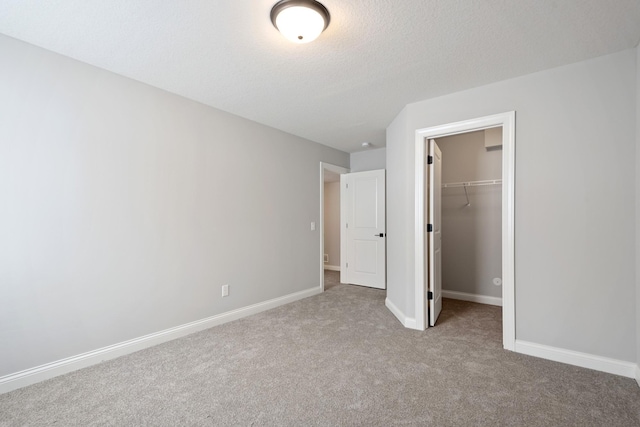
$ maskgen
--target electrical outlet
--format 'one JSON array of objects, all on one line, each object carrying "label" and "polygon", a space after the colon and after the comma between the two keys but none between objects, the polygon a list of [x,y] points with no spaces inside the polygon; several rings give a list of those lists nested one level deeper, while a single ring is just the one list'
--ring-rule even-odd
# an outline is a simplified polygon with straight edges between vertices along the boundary
[{"label": "electrical outlet", "polygon": [[310,227],[311,231],[315,231],[316,229],[316,224],[315,222],[311,222],[311,223]]},{"label": "electrical outlet", "polygon": [[230,285],[226,284],[222,286],[222,297],[227,297],[229,294],[229,286]]}]

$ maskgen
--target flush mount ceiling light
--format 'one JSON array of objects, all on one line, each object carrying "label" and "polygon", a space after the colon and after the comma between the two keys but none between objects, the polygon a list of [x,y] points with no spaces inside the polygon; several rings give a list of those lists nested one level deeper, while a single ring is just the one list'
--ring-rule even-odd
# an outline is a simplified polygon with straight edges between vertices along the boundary
[{"label": "flush mount ceiling light", "polygon": [[270,14],[273,25],[288,39],[296,43],[307,43],[316,39],[329,25],[330,17],[328,10],[320,3],[314,0],[281,0],[273,6]]}]

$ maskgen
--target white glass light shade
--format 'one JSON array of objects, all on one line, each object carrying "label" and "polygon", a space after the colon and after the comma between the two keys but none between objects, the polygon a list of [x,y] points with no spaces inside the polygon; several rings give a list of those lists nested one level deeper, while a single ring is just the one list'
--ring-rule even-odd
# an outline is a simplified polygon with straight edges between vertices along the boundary
[{"label": "white glass light shade", "polygon": [[329,13],[323,5],[314,0],[282,0],[275,5],[271,13],[271,18],[274,25],[286,38],[295,43],[307,43],[313,41],[322,33],[329,23]]}]

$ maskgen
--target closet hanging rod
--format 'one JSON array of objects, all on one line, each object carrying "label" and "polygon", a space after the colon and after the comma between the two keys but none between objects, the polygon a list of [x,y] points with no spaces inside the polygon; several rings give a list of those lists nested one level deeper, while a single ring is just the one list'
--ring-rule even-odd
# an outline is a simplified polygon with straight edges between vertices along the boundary
[{"label": "closet hanging rod", "polygon": [[463,187],[479,186],[494,185],[498,185],[502,184],[502,178],[497,180],[490,180],[472,181],[449,183],[442,184],[442,188]]}]

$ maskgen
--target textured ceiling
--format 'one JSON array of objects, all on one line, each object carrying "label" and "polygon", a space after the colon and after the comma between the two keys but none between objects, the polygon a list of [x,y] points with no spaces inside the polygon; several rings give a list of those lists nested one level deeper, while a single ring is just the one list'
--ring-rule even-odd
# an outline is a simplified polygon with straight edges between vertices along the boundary
[{"label": "textured ceiling", "polygon": [[0,0],[0,32],[27,42],[314,141],[349,152],[360,151],[362,141],[371,141],[376,148],[385,144],[385,129],[405,104],[634,47],[640,39],[640,0],[323,0],[332,15],[330,27],[314,42],[302,45],[289,43],[274,29],[269,19],[270,8],[277,0],[190,0],[170,1],[148,0]]}]

